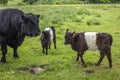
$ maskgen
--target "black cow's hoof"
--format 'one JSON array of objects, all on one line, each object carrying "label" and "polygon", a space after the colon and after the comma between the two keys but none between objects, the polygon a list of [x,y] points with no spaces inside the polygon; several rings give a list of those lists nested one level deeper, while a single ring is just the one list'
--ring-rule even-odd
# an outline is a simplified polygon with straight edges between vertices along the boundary
[{"label": "black cow's hoof", "polygon": [[19,56],[18,55],[14,55],[14,58],[19,58]]},{"label": "black cow's hoof", "polygon": [[1,63],[6,63],[6,60],[5,59],[1,59]]}]

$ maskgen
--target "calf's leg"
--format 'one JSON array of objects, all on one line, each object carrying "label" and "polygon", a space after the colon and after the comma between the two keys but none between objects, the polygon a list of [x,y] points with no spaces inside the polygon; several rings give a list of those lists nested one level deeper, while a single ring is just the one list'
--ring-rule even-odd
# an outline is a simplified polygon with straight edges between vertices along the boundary
[{"label": "calf's leg", "polygon": [[46,55],[48,55],[48,46],[46,46]]},{"label": "calf's leg", "polygon": [[6,38],[3,38],[1,45],[2,55],[1,62],[4,63],[6,62],[6,58],[7,48],[7,43]]},{"label": "calf's leg", "polygon": [[42,52],[45,53],[43,44],[42,47]]},{"label": "calf's leg", "polygon": [[55,50],[56,48],[56,39],[53,39],[54,45]]},{"label": "calf's leg", "polygon": [[100,56],[99,60],[96,65],[97,66],[99,66],[103,59],[105,55],[106,54],[100,51]]},{"label": "calf's leg", "polygon": [[111,49],[109,47],[106,52],[107,54],[106,55],[108,59],[110,69],[111,67],[112,69],[112,62],[111,53]]},{"label": "calf's leg", "polygon": [[51,47],[51,40],[49,43],[49,50]]},{"label": "calf's leg", "polygon": [[85,66],[85,63],[83,57],[84,52],[79,52],[79,55],[81,59],[82,64]]}]

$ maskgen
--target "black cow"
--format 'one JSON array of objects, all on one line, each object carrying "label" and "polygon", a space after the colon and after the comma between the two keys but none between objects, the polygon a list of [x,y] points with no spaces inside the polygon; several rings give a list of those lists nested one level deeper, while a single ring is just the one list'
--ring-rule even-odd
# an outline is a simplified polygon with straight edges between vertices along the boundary
[{"label": "black cow", "polygon": [[23,11],[16,9],[2,9],[4,10],[0,10],[0,36],[1,44],[0,42],[1,46],[2,54],[1,62],[4,63],[6,62],[6,56],[5,58],[7,51],[7,45],[11,47],[11,49],[12,47],[14,51],[13,55],[16,59],[17,58],[19,57],[17,53],[17,49],[19,45],[20,46],[24,40],[25,36],[30,36],[30,37],[39,35],[40,32],[39,27],[39,16],[41,15],[35,15],[31,13],[24,13]]}]

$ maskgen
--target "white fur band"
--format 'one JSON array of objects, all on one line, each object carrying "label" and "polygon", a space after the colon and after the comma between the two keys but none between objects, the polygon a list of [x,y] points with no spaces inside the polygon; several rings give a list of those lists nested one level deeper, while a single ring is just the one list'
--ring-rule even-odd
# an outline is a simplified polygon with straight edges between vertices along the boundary
[{"label": "white fur band", "polygon": [[98,48],[96,44],[96,36],[97,32],[86,32],[84,33],[86,42],[89,49],[90,50],[98,50]]},{"label": "white fur band", "polygon": [[54,40],[53,39],[53,30],[50,28],[45,28],[45,31],[50,31],[50,41]]}]

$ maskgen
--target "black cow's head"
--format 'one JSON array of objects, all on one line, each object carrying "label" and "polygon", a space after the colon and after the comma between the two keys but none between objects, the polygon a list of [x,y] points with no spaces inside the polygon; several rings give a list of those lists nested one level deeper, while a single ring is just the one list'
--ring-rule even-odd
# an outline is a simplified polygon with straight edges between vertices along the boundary
[{"label": "black cow's head", "polygon": [[69,29],[67,29],[65,35],[64,39],[65,37],[65,42],[64,43],[65,45],[70,44],[72,43],[75,32],[69,32]]},{"label": "black cow's head", "polygon": [[21,15],[22,22],[21,23],[21,29],[22,27],[21,31],[22,29],[22,34],[24,34],[28,36],[32,36],[30,37],[35,36],[36,36],[40,34],[39,23],[39,16],[41,15],[35,15],[31,13],[27,13],[29,14],[25,14]]}]

